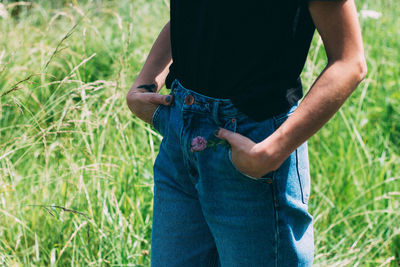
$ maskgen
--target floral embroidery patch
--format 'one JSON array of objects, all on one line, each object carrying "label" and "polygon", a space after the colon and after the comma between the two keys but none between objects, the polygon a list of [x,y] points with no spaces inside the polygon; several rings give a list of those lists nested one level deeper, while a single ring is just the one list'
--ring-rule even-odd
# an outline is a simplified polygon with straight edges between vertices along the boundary
[{"label": "floral embroidery patch", "polygon": [[216,146],[219,144],[224,145],[228,147],[230,146],[229,142],[228,142],[224,139],[222,139],[215,137],[215,139],[211,139],[207,140],[203,137],[202,136],[198,136],[193,138],[191,144],[191,149],[190,147],[191,152],[198,152],[202,151],[208,147],[212,147],[216,152]]}]

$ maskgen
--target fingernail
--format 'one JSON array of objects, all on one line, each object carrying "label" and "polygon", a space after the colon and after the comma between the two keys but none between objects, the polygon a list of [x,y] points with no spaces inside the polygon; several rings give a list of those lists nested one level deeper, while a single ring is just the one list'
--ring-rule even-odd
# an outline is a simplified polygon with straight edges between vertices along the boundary
[{"label": "fingernail", "polygon": [[215,130],[214,131],[214,135],[217,136],[218,136],[218,135],[220,128],[219,128]]},{"label": "fingernail", "polygon": [[166,102],[169,103],[171,101],[171,97],[169,94],[166,98]]}]

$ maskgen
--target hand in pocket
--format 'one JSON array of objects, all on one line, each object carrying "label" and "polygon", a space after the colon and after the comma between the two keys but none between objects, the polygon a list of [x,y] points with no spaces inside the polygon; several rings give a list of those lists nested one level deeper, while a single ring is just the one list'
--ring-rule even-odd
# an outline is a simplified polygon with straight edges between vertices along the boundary
[{"label": "hand in pocket", "polygon": [[135,89],[131,89],[126,96],[127,104],[132,113],[133,113],[138,117],[144,121],[150,124],[152,123],[152,117],[159,104],[166,105],[170,105],[173,101],[173,95],[163,95],[158,93],[154,93],[143,90]]},{"label": "hand in pocket", "polygon": [[260,150],[258,144],[253,141],[249,138],[236,132],[231,131],[227,129],[221,128],[219,133],[217,137],[224,139],[231,145],[230,151],[232,164],[241,172],[255,178],[260,178],[264,175],[276,169],[274,166],[273,162],[267,162],[271,164],[266,164],[265,160],[264,155]]}]

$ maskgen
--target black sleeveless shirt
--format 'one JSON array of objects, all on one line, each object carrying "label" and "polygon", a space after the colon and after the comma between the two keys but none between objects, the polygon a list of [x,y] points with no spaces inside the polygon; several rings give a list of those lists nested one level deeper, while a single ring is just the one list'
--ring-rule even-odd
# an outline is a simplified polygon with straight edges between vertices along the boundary
[{"label": "black sleeveless shirt", "polygon": [[278,1],[258,0],[239,1],[235,0],[170,0],[170,24],[172,55],[173,62],[170,66],[168,75],[166,79],[166,87],[170,90],[172,81],[177,78],[184,87],[205,95],[217,98],[229,98],[238,109],[257,121],[261,121],[286,111],[300,99],[303,95],[300,75],[305,63],[315,29],[308,7],[307,0],[282,0]]}]

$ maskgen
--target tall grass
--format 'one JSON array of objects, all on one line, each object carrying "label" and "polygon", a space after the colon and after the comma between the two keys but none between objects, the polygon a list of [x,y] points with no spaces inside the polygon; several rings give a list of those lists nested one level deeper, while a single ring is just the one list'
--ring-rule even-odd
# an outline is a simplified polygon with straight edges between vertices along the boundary
[{"label": "tall grass", "polygon": [[[0,11],[0,266],[45,265],[112,265],[149,266],[153,187],[152,167],[161,137],[148,125],[130,113],[125,102],[125,96],[144,62],[154,40],[169,17],[168,1],[158,0],[86,1],[65,1],[1,2]],[[365,0],[357,2],[358,9],[372,9],[384,13],[378,20],[360,17],[363,32],[369,71],[368,76],[331,121],[309,141],[312,182],[312,195],[310,199],[310,210],[314,217],[316,250],[315,266],[398,266],[400,261],[400,91],[400,67],[400,21],[395,18],[400,9],[400,2],[392,0],[384,1]],[[326,63],[323,47],[316,33],[302,77],[305,89],[309,88]]]}]

